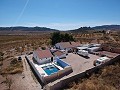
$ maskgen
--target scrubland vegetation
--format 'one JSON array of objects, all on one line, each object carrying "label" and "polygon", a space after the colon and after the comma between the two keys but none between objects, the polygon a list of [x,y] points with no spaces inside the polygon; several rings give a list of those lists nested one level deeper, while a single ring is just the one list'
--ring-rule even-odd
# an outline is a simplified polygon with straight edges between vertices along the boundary
[{"label": "scrubland vegetation", "polygon": [[[111,47],[120,48],[120,32],[112,32],[108,34],[104,32],[94,31],[90,31],[92,32],[80,33],[74,33],[68,32],[65,34],[66,32],[61,32],[56,34],[52,34],[48,33],[47,34],[31,35],[0,35],[0,74],[4,76],[5,75],[18,74],[23,72],[23,66],[22,62],[20,62],[13,56],[18,56],[25,53],[28,53],[38,48],[39,47],[44,50],[45,49],[52,46],[53,45],[58,42],[63,41],[61,42],[68,41],[76,41],[82,43],[80,44],[89,43],[98,43],[103,44],[103,43],[109,47]],[[120,86],[120,66],[120,62],[119,62],[114,65],[111,65],[106,67],[101,70],[96,74],[94,74],[88,78],[78,80],[69,84],[68,87],[65,88],[73,90],[75,89],[80,90],[119,90]],[[9,87],[9,84],[8,85]]]},{"label": "scrubland vegetation", "polygon": [[87,43],[98,43],[103,44],[103,43],[108,45],[109,46],[116,47],[120,48],[120,32],[119,31],[117,32],[112,32],[108,34],[104,32],[96,31],[95,32],[83,33],[74,33],[73,35],[75,39],[81,43],[84,43],[82,44]]},{"label": "scrubland vegetation", "polygon": [[70,83],[68,85],[65,89],[76,90],[120,90],[120,59],[119,62],[118,62],[113,65],[107,66],[100,70],[96,73],[92,74],[89,78],[80,79]]},{"label": "scrubland vegetation", "polygon": [[24,51],[25,46],[26,47],[29,47],[27,48],[28,50],[30,46],[30,49],[36,49],[38,46],[45,45],[45,44],[48,45],[50,44],[50,38],[49,40],[50,35],[32,35],[34,36],[30,35],[26,35],[28,36],[22,35],[2,35],[4,36],[0,36],[0,50],[5,51],[3,50],[8,50],[12,49],[19,50],[19,47],[22,47]]},{"label": "scrubland vegetation", "polygon": [[11,74],[22,73],[23,69],[23,67],[22,62],[19,61],[15,58],[11,60],[10,63],[7,67],[3,68],[1,72],[2,75],[7,74]]}]

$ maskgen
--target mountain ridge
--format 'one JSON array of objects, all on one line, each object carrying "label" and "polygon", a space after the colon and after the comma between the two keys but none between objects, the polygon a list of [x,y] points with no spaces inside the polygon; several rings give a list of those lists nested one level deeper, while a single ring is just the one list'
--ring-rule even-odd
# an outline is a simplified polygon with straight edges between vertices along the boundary
[{"label": "mountain ridge", "polygon": [[91,27],[96,30],[120,30],[120,25],[100,25],[102,26],[99,26]]},{"label": "mountain ridge", "polygon": [[[12,27],[0,27],[0,31],[42,31],[46,32],[49,31],[47,32],[52,31],[60,31],[62,30],[53,29],[45,27],[37,27],[39,26],[33,27],[19,26],[16,26]],[[66,30],[64,31],[71,32],[86,32],[92,30],[120,30],[120,25],[100,25],[102,26],[88,27],[82,27],[75,29],[70,30]]]},{"label": "mountain ridge", "polygon": [[35,26],[37,27],[31,27],[19,26],[16,26],[12,27],[0,27],[0,31],[60,31],[56,29],[53,29],[45,27],[41,27]]}]

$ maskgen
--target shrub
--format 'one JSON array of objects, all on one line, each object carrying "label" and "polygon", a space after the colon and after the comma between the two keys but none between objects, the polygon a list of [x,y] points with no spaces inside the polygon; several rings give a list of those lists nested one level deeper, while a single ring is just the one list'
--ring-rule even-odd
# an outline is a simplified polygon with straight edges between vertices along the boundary
[{"label": "shrub", "polygon": [[2,70],[1,74],[11,74],[22,73],[23,69],[23,67],[22,62],[17,61],[17,59],[15,58],[10,62],[10,66],[9,66],[3,70]]},{"label": "shrub", "polygon": [[47,48],[45,47],[41,47],[42,50],[45,50]]}]

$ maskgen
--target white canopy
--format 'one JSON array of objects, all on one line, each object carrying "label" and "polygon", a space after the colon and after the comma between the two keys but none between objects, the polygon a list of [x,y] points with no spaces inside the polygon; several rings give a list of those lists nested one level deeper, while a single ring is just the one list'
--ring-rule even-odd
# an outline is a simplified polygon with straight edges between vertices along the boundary
[{"label": "white canopy", "polygon": [[89,48],[87,47],[77,47],[77,49],[81,50]]}]

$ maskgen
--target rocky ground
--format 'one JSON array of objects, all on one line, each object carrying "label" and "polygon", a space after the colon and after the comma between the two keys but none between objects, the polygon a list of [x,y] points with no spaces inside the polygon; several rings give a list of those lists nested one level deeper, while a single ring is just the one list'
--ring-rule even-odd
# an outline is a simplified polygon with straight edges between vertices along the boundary
[{"label": "rocky ground", "polygon": [[[8,74],[0,75],[0,90],[5,90],[10,88],[12,90],[41,90],[41,86],[37,80],[36,79],[29,66],[27,62],[24,57],[25,56],[22,56],[23,70],[23,72],[21,73],[12,74]],[[4,64],[3,67],[1,68],[4,68]],[[7,63],[6,65],[8,65]],[[9,61],[8,62],[9,64]]]}]

